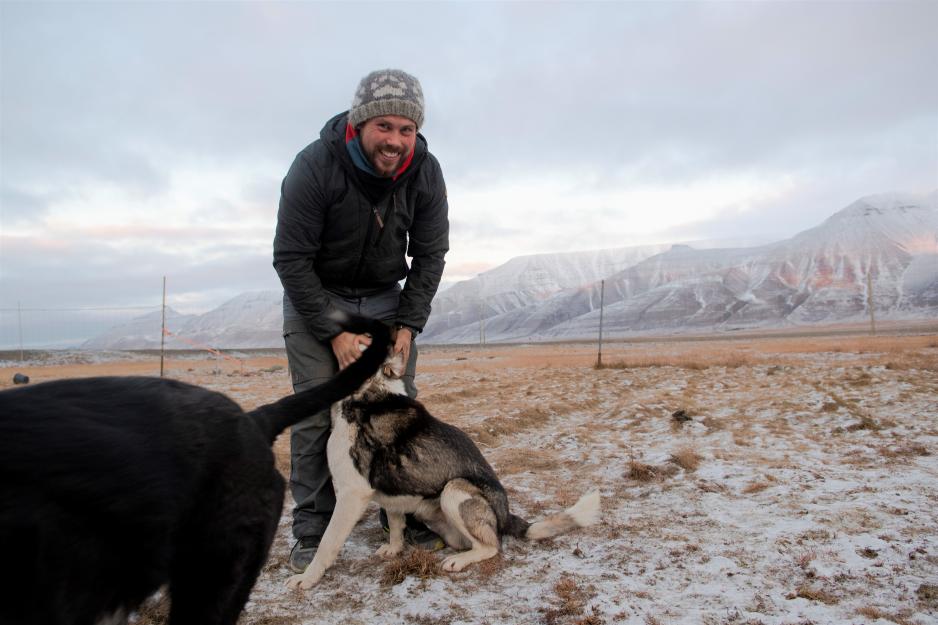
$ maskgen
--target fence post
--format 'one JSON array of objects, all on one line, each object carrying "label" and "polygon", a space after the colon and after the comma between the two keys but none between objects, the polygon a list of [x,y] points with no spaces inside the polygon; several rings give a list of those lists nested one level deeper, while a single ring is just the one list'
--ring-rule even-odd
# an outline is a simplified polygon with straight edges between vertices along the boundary
[{"label": "fence post", "polygon": [[604,301],[604,280],[601,280],[601,292],[600,309],[599,332],[599,339],[598,354],[597,367],[602,368],[602,341],[603,323]]},{"label": "fence post", "polygon": [[485,343],[485,322],[484,318],[483,301],[480,293],[479,306],[479,320],[480,342],[480,347],[484,347]]},{"label": "fence post", "polygon": [[161,335],[160,358],[160,377],[164,377],[164,348],[166,328],[165,310],[166,290],[166,277],[163,275],[162,296],[161,321]]},{"label": "fence post", "polygon": [[24,362],[23,334],[22,327],[21,302],[17,301],[18,325],[19,344],[20,358],[20,362]]}]

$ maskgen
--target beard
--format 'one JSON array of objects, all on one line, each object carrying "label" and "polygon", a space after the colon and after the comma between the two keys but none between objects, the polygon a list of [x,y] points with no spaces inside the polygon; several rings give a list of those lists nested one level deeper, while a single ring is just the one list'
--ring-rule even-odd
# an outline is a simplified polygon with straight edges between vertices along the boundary
[{"label": "beard", "polygon": [[[365,154],[378,176],[383,177],[392,177],[400,167],[408,154],[408,152],[382,145],[378,145],[371,149],[365,149]],[[385,157],[393,153],[396,157],[392,159]]]}]

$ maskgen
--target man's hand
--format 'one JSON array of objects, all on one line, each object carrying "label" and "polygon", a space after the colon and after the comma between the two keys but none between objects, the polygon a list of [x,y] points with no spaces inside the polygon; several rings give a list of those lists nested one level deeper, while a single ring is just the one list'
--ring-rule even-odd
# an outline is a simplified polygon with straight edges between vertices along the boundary
[{"label": "man's hand", "polygon": [[405,371],[409,358],[413,336],[412,331],[408,328],[402,327],[397,332],[392,355],[402,354],[402,365]]},{"label": "man's hand", "polygon": [[331,339],[331,343],[333,351],[337,359],[340,371],[360,358],[363,349],[371,344],[371,337],[364,334],[356,334],[347,332],[343,332]]}]

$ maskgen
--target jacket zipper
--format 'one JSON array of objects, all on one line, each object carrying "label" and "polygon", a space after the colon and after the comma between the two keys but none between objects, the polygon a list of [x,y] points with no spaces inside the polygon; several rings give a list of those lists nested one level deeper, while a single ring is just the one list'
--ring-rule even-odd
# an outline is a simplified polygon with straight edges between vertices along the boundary
[{"label": "jacket zipper", "polygon": [[[382,219],[378,210],[377,206],[373,207],[373,208],[377,223],[379,227],[379,232],[374,243],[374,247],[377,248],[382,240],[385,230],[385,220]],[[391,200],[385,213],[385,217],[389,220],[391,219],[396,211],[396,198],[397,190],[395,189],[391,195]]]},{"label": "jacket zipper", "polygon": [[[379,231],[374,243],[373,247],[377,248],[380,243],[385,230],[385,223],[376,204],[372,204],[372,212],[375,218],[375,222],[370,221],[366,232],[365,239],[359,259],[352,281],[352,285],[356,285],[364,265],[365,259],[365,253],[368,247],[369,238],[372,236],[374,223],[377,223]],[[390,215],[392,211],[396,211],[396,197],[397,189],[391,192],[391,202],[386,213],[386,217]]]}]

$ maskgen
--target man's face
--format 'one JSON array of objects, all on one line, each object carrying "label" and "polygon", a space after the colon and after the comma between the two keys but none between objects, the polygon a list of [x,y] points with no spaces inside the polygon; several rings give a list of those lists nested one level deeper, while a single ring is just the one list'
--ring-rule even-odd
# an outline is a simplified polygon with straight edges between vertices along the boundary
[{"label": "man's face", "polygon": [[414,148],[417,134],[416,124],[408,118],[395,115],[386,115],[368,119],[360,129],[360,140],[363,151],[379,176],[390,177],[394,175]]}]

